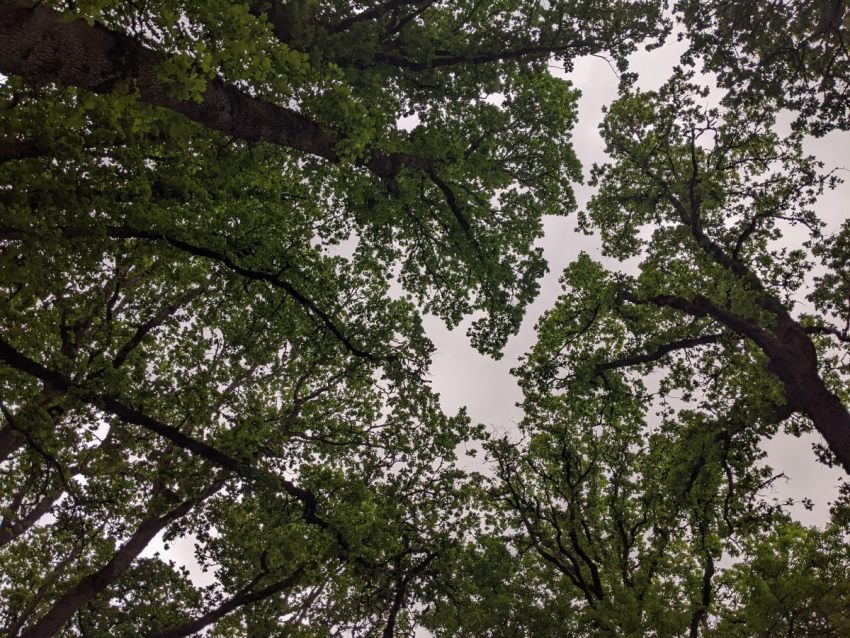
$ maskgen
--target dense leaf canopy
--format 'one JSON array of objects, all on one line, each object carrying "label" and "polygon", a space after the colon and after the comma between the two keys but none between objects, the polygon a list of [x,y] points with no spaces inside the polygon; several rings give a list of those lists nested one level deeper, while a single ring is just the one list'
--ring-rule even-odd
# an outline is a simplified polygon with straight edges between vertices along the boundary
[{"label": "dense leaf canopy", "polygon": [[[419,629],[441,636],[844,636],[850,632],[850,508],[846,489],[822,529],[797,523],[769,492],[777,477],[764,460],[763,441],[781,431],[819,435],[818,458],[850,472],[850,225],[829,229],[816,214],[817,199],[837,177],[802,150],[807,135],[847,130],[846,2],[680,2],[668,14],[660,1],[229,0],[36,2],[12,0],[0,7],[0,575],[0,628],[9,638],[131,636],[412,636]],[[577,212],[572,188],[583,175],[571,143],[580,89],[549,72],[590,54],[605,56],[623,73],[619,99],[609,106],[601,130],[609,161],[591,171],[596,195],[578,215],[579,229],[599,237],[608,268],[584,253],[562,274],[563,294],[538,323],[538,342],[516,368],[525,416],[515,436],[499,437],[460,413],[445,414],[427,379],[433,348],[421,324],[425,312],[454,327],[471,317],[470,343],[497,358],[537,294],[546,266],[540,246],[543,217]],[[629,54],[668,38],[674,18],[690,48],[669,81],[658,91],[642,92],[627,71]],[[774,121],[783,107],[797,118],[791,134],[780,135]],[[700,85],[694,68],[714,72],[720,87],[712,92]],[[476,472],[457,454],[465,449],[487,452]],[[190,548],[203,576],[176,560]]]}]

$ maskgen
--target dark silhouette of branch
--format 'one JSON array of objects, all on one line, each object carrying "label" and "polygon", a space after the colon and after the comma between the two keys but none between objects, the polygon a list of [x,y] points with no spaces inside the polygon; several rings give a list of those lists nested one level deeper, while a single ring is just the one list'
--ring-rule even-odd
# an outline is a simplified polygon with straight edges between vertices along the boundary
[{"label": "dark silhouette of branch", "polygon": [[[137,88],[142,102],[174,111],[208,128],[241,140],[267,142],[320,157],[333,162],[340,161],[335,148],[340,139],[319,124],[295,110],[277,105],[246,93],[217,77],[208,81],[198,100],[178,99],[159,71],[166,57],[125,35],[96,24],[90,25],[81,19],[67,20],[62,14],[45,7],[3,6],[0,10],[0,71],[17,75],[39,83],[53,82],[63,86],[72,86],[98,93],[110,93],[118,84],[129,83]],[[423,169],[434,165],[433,160],[402,153],[385,154],[374,150],[361,164],[379,177],[390,178],[404,167]],[[7,151],[12,156],[26,149]]]},{"label": "dark silhouette of branch", "polygon": [[305,573],[305,568],[302,564],[291,574],[285,578],[260,589],[253,590],[259,577],[254,579],[237,593],[224,602],[195,619],[182,624],[153,633],[147,638],[182,638],[199,632],[239,608],[264,600],[281,592],[289,590],[299,582]]},{"label": "dark silhouette of branch", "polygon": [[[239,275],[248,279],[264,282],[284,291],[304,309],[306,313],[319,321],[349,352],[357,357],[373,362],[379,362],[384,359],[359,347],[345,333],[331,316],[323,310],[310,298],[289,282],[281,277],[280,273],[273,273],[244,267],[237,263],[226,253],[195,244],[164,232],[137,230],[123,225],[105,228],[107,236],[117,239],[137,239],[151,241],[160,241],[189,254],[217,262]],[[160,314],[138,327],[136,335],[117,353],[113,363],[113,367],[119,367],[130,353],[141,341],[145,334],[158,325],[170,314],[201,294],[201,289],[194,292],[188,292],[175,301],[176,306],[164,309],[166,316]],[[70,238],[88,236],[94,234],[90,229],[66,227],[62,229],[63,235]],[[3,236],[22,236],[19,229],[6,228]]]},{"label": "dark silhouette of branch", "polygon": [[[692,317],[710,317],[734,332],[753,341],[768,358],[770,370],[783,383],[785,396],[790,408],[809,417],[842,467],[850,474],[850,413],[839,398],[829,389],[820,375],[816,351],[806,331],[781,305],[777,299],[771,297],[762,307],[774,309],[775,324],[769,328],[763,328],[752,321],[718,305],[702,295],[689,299],[674,295],[659,295],[643,299],[629,291],[620,292],[619,299],[638,304],[648,304],[675,309]],[[755,293],[762,297],[770,296],[765,293]]]},{"label": "dark silhouette of branch", "polygon": [[385,3],[374,6],[359,13],[353,14],[328,28],[328,33],[340,33],[347,30],[355,24],[366,21],[378,19],[390,12],[405,6],[414,5],[423,5],[432,4],[434,0],[388,0]]},{"label": "dark silhouette of branch", "polygon": [[808,326],[803,329],[808,334],[824,334],[832,336],[844,343],[850,343],[850,334],[839,330],[837,328],[830,326]]},{"label": "dark silhouette of branch", "polygon": [[178,310],[200,296],[207,289],[203,285],[189,290],[159,312],[138,326],[133,336],[121,348],[113,359],[112,364],[113,368],[118,368],[122,366],[132,351],[140,345],[145,336],[152,330],[160,325]]},{"label": "dark silhouette of branch", "polygon": [[18,141],[0,141],[0,163],[3,163],[14,160],[38,157],[45,153],[45,148],[39,143],[33,140],[22,140]]},{"label": "dark silhouette of branch", "polygon": [[425,71],[439,68],[463,65],[478,65],[527,58],[547,58],[555,54],[578,50],[586,49],[590,52],[598,53],[602,48],[601,43],[595,40],[577,40],[559,45],[549,45],[536,43],[511,49],[498,51],[470,52],[451,55],[438,56],[426,61],[409,59],[401,56],[387,53],[376,53],[375,60],[413,71]]},{"label": "dark silhouette of branch", "polygon": [[[216,467],[227,470],[249,481],[286,494],[302,503],[304,522],[333,533],[342,550],[347,550],[348,545],[343,536],[324,519],[317,514],[317,499],[311,491],[299,487],[292,482],[256,467],[248,460],[240,460],[198,439],[193,438],[180,430],[145,413],[141,410],[126,404],[113,395],[92,393],[79,386],[84,401],[118,417],[124,422],[142,427],[166,439],[176,446],[206,460]],[[65,392],[74,386],[61,374],[42,365],[16,350],[4,338],[0,336],[0,359],[11,367],[41,380]]]},{"label": "dark silhouette of branch", "polygon": [[112,556],[108,562],[99,570],[85,577],[56,600],[48,611],[33,625],[22,632],[19,638],[50,638],[60,631],[62,627],[77,611],[103,591],[126,571],[133,561],[145,548],[156,535],[171,523],[186,515],[196,505],[219,489],[224,482],[218,481],[198,495],[185,500],[162,515],[149,513],[130,537]]},{"label": "dark silhouette of branch", "polygon": [[394,593],[393,600],[387,619],[386,625],[382,634],[382,638],[394,638],[397,617],[404,603],[409,585],[415,577],[422,573],[437,556],[437,554],[432,552],[427,552],[425,558],[406,573],[398,582]]},{"label": "dark silhouette of branch", "polygon": [[355,356],[372,361],[380,361],[379,357],[360,348],[353,343],[336,324],[336,322],[311,299],[278,274],[247,268],[238,264],[227,254],[205,247],[196,245],[175,236],[155,231],[142,231],[124,227],[112,227],[107,230],[108,235],[115,238],[133,238],[164,242],[187,253],[219,262],[237,274],[250,279],[265,282],[284,291],[306,310],[308,314],[316,318]]},{"label": "dark silhouette of branch", "polygon": [[680,350],[717,343],[725,336],[724,333],[718,333],[692,338],[688,338],[670,342],[659,346],[651,352],[619,359],[601,364],[595,367],[599,372],[649,363],[656,361],[673,352]]}]

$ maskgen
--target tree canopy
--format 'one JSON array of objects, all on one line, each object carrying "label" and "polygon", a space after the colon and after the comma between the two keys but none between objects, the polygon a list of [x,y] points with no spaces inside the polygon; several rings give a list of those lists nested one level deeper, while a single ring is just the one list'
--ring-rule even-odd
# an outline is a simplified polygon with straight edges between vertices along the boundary
[{"label": "tree canopy", "polygon": [[[848,129],[845,2],[675,3],[671,15],[661,1],[295,0],[9,1],[0,7],[0,413],[0,628],[11,638],[130,636],[411,636],[422,629],[438,636],[844,636],[850,629],[850,493],[845,488],[824,528],[805,526],[769,494],[778,477],[764,461],[763,441],[780,431],[818,434],[818,459],[850,472],[850,225],[829,229],[817,214],[817,199],[838,177],[802,150],[805,139]],[[446,415],[427,377],[434,348],[421,324],[426,312],[454,327],[471,317],[470,342],[495,358],[518,328],[547,268],[540,245],[544,216],[574,214],[581,230],[601,238],[602,255],[583,254],[562,273],[563,294],[537,324],[538,341],[514,372],[524,393],[522,422],[515,434],[502,437],[460,412]],[[589,55],[604,55],[622,74],[620,93],[600,128],[609,161],[592,169],[593,199],[580,211],[572,190],[583,174],[571,142],[581,88],[549,72]],[[669,81],[657,91],[641,91],[628,69],[628,55],[671,38],[673,23],[690,48]],[[173,545],[191,546],[209,584],[174,560]],[[797,118],[788,135],[775,125],[782,108]],[[703,87],[695,71],[714,72],[718,87]],[[477,466],[460,457],[465,449],[485,452]]]}]

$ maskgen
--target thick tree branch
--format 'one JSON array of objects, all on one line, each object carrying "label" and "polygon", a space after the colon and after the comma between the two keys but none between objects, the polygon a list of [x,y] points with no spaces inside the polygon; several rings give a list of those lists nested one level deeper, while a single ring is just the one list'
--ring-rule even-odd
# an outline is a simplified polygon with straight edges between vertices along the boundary
[{"label": "thick tree branch", "polygon": [[0,464],[24,445],[25,439],[18,431],[9,424],[0,428]]},{"label": "thick tree branch", "polygon": [[76,560],[80,558],[84,545],[80,538],[75,540],[71,548],[64,557],[61,558],[45,576],[36,591],[31,595],[30,599],[16,615],[14,621],[9,624],[5,633],[11,638],[18,638],[20,630],[26,623],[53,587],[65,574],[69,566]]},{"label": "thick tree branch", "polygon": [[[140,426],[166,439],[176,446],[206,460],[215,466],[229,471],[250,481],[287,494],[302,503],[304,522],[332,532],[343,549],[347,549],[347,543],[340,533],[334,531],[329,523],[317,514],[317,499],[311,491],[301,488],[289,481],[255,467],[248,461],[235,458],[202,441],[189,436],[178,429],[124,403],[116,396],[87,392],[84,388],[78,387],[83,399],[88,403],[120,418],[123,422]],[[11,367],[41,380],[62,391],[67,391],[74,386],[61,374],[42,365],[19,352],[0,336],[0,359]]]},{"label": "thick tree branch", "polygon": [[463,212],[454,192],[448,184],[433,170],[428,170],[428,174],[432,181],[440,190],[443,194],[448,205],[459,225],[471,242],[475,243],[475,238],[469,221]]},{"label": "thick tree branch", "polygon": [[158,74],[163,57],[128,37],[97,25],[90,26],[81,19],[68,21],[61,14],[44,7],[37,6],[33,8],[5,7],[0,12],[0,69],[32,80],[82,88],[98,92],[109,92],[119,83],[131,81],[135,83],[144,102],[173,110],[212,129],[246,140],[270,142],[336,161],[333,139],[319,125],[293,110],[277,106],[252,97],[216,79],[209,82],[199,102],[175,99],[171,90]]},{"label": "thick tree branch", "polygon": [[85,577],[55,601],[51,608],[40,620],[20,634],[20,638],[50,638],[60,631],[63,626],[77,611],[103,591],[126,571],[132,562],[145,548],[156,535],[171,523],[186,515],[197,503],[204,500],[220,488],[223,483],[218,481],[198,495],[184,501],[163,515],[150,514],[145,518],[130,538],[123,544],[100,570]]},{"label": "thick tree branch", "polygon": [[[717,305],[702,295],[697,295],[691,300],[674,295],[660,295],[643,299],[627,291],[619,294],[619,298],[637,304],[649,304],[676,309],[692,317],[710,317],[734,332],[753,341],[768,358],[770,370],[783,384],[785,397],[790,407],[801,412],[811,419],[815,427],[821,434],[840,465],[850,474],[850,412],[837,396],[827,387],[818,370],[817,353],[805,329],[784,310],[775,316],[775,324],[768,329],[760,327],[752,321]],[[774,299],[775,304],[780,306],[779,301]]]},{"label": "thick tree branch", "polygon": [[711,317],[726,327],[741,335],[751,339],[762,347],[771,338],[769,334],[750,320],[738,316],[712,302],[707,298],[701,295],[697,295],[691,300],[675,295],[659,295],[647,298],[641,298],[628,291],[624,291],[619,294],[620,299],[639,305],[648,304],[676,309],[694,318]]},{"label": "thick tree branch", "polygon": [[[335,162],[340,161],[335,149],[340,137],[299,112],[250,95],[216,78],[208,81],[198,101],[174,98],[173,89],[161,76],[160,70],[165,57],[125,35],[78,19],[67,22],[61,14],[44,7],[37,6],[33,8],[0,7],[0,71],[15,74],[35,82],[72,86],[96,92],[109,92],[118,84],[129,83],[137,88],[142,102],[174,111],[208,128],[245,141],[262,141],[310,154]],[[391,180],[404,169],[427,172],[444,193],[451,208],[466,232],[465,221],[452,203],[453,195],[436,175],[438,160],[407,153],[388,153],[372,150],[359,164],[381,178]],[[23,147],[5,150],[11,156],[33,152]],[[4,150],[0,146],[0,160]]]},{"label": "thick tree branch", "polygon": [[[651,303],[676,309],[693,317],[709,316],[738,334],[752,340],[768,358],[771,370],[783,384],[785,397],[792,408],[800,411],[810,418],[845,471],[850,472],[850,411],[826,385],[819,372],[816,349],[808,335],[808,329],[799,324],[776,296],[770,293],[756,273],[734,254],[729,255],[723,248],[704,233],[700,213],[701,202],[695,191],[699,178],[695,138],[691,138],[691,174],[688,185],[690,195],[688,204],[683,203],[665,179],[650,168],[621,143],[617,148],[648,177],[663,188],[665,196],[678,214],[681,223],[702,250],[748,288],[752,293],[754,302],[762,309],[773,315],[772,325],[762,327],[751,320],[719,306],[702,295],[696,295],[691,301],[674,295],[660,295],[643,301],[630,294],[621,297],[634,303]],[[841,339],[841,333],[830,332],[835,336]]]},{"label": "thick tree branch", "polygon": [[[63,15],[45,7],[3,6],[0,10],[0,71],[14,74],[39,83],[53,83],[104,93],[123,83],[130,83],[137,88],[142,102],[174,111],[208,128],[242,140],[267,142],[313,155],[335,162],[340,161],[334,146],[340,141],[336,135],[297,111],[274,104],[246,93],[218,78],[210,80],[197,101],[176,99],[172,87],[161,77],[160,69],[166,58],[129,37],[96,24],[91,26],[81,19],[67,20]],[[379,177],[390,178],[404,167],[421,169],[435,165],[432,160],[401,153],[386,154],[375,151],[362,164]],[[10,149],[8,153],[24,152]]]},{"label": "thick tree branch", "polygon": [[54,389],[65,393],[71,386],[62,374],[47,368],[18,351],[0,335],[0,360],[17,370],[35,378],[49,385]]},{"label": "thick tree branch", "polygon": [[[382,51],[376,52],[372,60],[412,71],[425,71],[440,68],[464,65],[478,65],[527,58],[539,59],[574,51],[595,54],[604,48],[599,40],[578,38],[572,41],[563,42],[555,41],[550,42],[534,41],[517,42],[503,49],[486,51],[471,47],[467,50],[458,52],[439,51],[429,59],[412,59],[394,52],[400,48],[397,40],[385,39],[382,43]],[[387,1],[345,18],[333,25],[320,25],[314,19],[314,26],[331,35],[342,33],[358,23],[378,20],[406,6],[411,6],[415,9],[394,22],[386,36],[396,33],[411,19],[433,4],[435,0],[387,0]],[[276,0],[265,13],[277,36],[284,43],[291,44],[294,38],[293,17],[281,0]],[[350,61],[339,59],[338,63],[342,66],[351,65]],[[365,66],[363,62],[352,64],[359,69]],[[256,8],[255,13],[261,12]]]},{"label": "thick tree branch", "polygon": [[[669,182],[633,153],[631,149],[620,143],[615,143],[616,148],[649,178],[663,188],[664,196],[676,212],[682,225],[687,229],[698,246],[718,264],[750,287],[755,294],[755,300],[762,308],[783,318],[789,317],[787,310],[775,297],[767,292],[761,280],[736,255],[735,251],[731,256],[718,244],[705,234],[702,224],[701,213],[702,202],[696,191],[697,186],[700,180],[699,169],[696,153],[696,139],[692,131],[691,147],[691,175],[687,182],[688,194],[688,203],[684,203],[677,195]],[[675,173],[675,165],[670,168]]]},{"label": "thick tree branch", "polygon": [[712,599],[712,581],[715,571],[715,566],[713,558],[709,552],[705,549],[705,561],[703,567],[703,571],[701,587],[701,598],[699,603],[692,614],[689,632],[689,638],[698,638],[699,634],[699,628],[708,616],[709,611]]},{"label": "thick tree branch", "polygon": [[423,560],[415,566],[402,578],[397,583],[393,599],[382,636],[382,638],[394,638],[395,634],[395,629],[398,615],[404,603],[407,594],[407,590],[411,581],[425,570],[432,561],[437,557],[436,553],[428,552]]}]

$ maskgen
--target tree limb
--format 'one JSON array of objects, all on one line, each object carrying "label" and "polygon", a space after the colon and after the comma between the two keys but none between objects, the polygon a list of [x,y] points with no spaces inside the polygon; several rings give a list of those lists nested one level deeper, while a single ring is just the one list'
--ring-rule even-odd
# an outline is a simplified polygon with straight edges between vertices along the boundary
[{"label": "tree limb", "polygon": [[358,13],[353,14],[328,28],[328,32],[333,34],[340,33],[347,30],[356,23],[377,19],[396,9],[409,5],[432,4],[434,0],[388,0],[382,4],[376,5]]},{"label": "tree limb", "polygon": [[0,141],[0,164],[14,160],[38,157],[44,154],[45,148],[39,143],[34,140],[21,140],[17,141]]},{"label": "tree limb", "polygon": [[[767,357],[770,370],[783,384],[786,401],[793,410],[798,410],[810,418],[841,466],[850,474],[850,413],[838,396],[829,389],[820,375],[816,350],[804,328],[784,310],[775,316],[775,325],[768,329],[715,304],[702,295],[697,295],[691,300],[675,295],[660,295],[643,299],[628,291],[620,293],[619,298],[637,304],[649,304],[676,309],[692,317],[710,317],[734,332],[753,341]],[[778,300],[773,297],[774,302],[781,307]]]},{"label": "tree limb", "polygon": [[158,533],[172,522],[184,516],[199,502],[210,496],[222,486],[223,481],[218,481],[198,495],[186,500],[162,515],[149,514],[130,537],[113,555],[101,569],[85,577],[55,601],[51,608],[33,625],[22,632],[19,638],[50,638],[60,631],[63,625],[81,608],[104,590],[125,572],[132,562]]},{"label": "tree limb", "polygon": [[612,361],[597,365],[596,368],[598,372],[644,364],[653,362],[662,358],[668,354],[679,350],[692,348],[703,345],[718,343],[725,335],[724,333],[714,333],[716,334],[704,335],[699,337],[682,339],[658,346],[655,350],[647,353],[626,357]]},{"label": "tree limb", "polygon": [[202,441],[191,437],[175,427],[151,417],[140,410],[124,403],[117,396],[87,392],[84,388],[75,386],[61,374],[42,365],[19,352],[0,335],[0,359],[11,367],[41,380],[65,392],[74,387],[81,392],[84,401],[120,418],[123,422],[140,426],[166,439],[176,446],[206,460],[215,466],[229,471],[250,481],[287,494],[302,503],[304,521],[321,529],[332,532],[343,550],[349,546],[339,532],[334,531],[329,523],[317,514],[317,499],[311,491],[299,487],[292,482],[253,466],[249,461],[237,459]]},{"label": "tree limb", "polygon": [[253,590],[256,579],[232,597],[195,619],[182,624],[153,633],[149,638],[182,638],[199,632],[239,608],[268,598],[276,594],[287,590],[295,586],[305,573],[305,566],[301,565],[291,574],[285,578],[258,590]]},{"label": "tree limb", "polygon": [[187,291],[170,304],[138,326],[132,337],[121,348],[113,359],[112,364],[113,368],[117,368],[121,367],[134,349],[140,345],[145,336],[152,330],[160,325],[169,317],[182,307],[198,297],[206,290],[206,286],[198,286]]},{"label": "tree limb", "polygon": [[[108,93],[121,83],[130,83],[137,89],[142,102],[174,111],[208,128],[245,141],[262,141],[310,154],[335,162],[340,161],[335,148],[340,139],[321,125],[295,110],[277,105],[246,93],[217,77],[208,81],[198,100],[182,100],[175,97],[172,88],[160,76],[161,65],[167,58],[124,34],[112,31],[100,25],[90,25],[81,19],[67,20],[64,15],[45,7],[3,6],[0,10],[0,71],[14,74],[39,83],[52,83],[84,89],[97,93]],[[404,167],[421,169],[435,165],[433,160],[402,153],[385,154],[375,150],[361,164],[379,177],[390,178]]]}]

